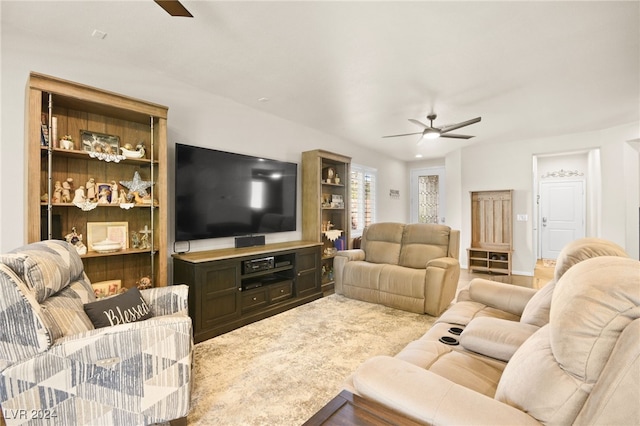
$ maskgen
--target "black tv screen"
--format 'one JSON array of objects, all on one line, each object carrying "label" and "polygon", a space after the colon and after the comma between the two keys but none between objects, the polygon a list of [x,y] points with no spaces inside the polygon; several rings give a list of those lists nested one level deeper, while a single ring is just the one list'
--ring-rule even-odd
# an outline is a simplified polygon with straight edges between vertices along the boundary
[{"label": "black tv screen", "polygon": [[291,231],[296,231],[296,202],[297,164],[181,144],[176,144],[175,169],[175,241],[181,241]]}]

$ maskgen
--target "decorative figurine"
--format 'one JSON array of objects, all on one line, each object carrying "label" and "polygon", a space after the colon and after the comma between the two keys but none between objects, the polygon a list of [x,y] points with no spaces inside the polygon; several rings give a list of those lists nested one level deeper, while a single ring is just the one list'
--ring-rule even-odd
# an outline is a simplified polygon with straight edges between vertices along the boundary
[{"label": "decorative figurine", "polygon": [[96,200],[96,186],[95,179],[93,178],[89,178],[89,179],[86,183],[86,189],[87,193],[86,194],[86,198],[88,201],[92,201],[92,202]]},{"label": "decorative figurine", "polygon": [[84,186],[80,186],[79,188],[75,190],[75,195],[72,202],[76,204],[84,203],[86,199],[85,194],[85,190]]},{"label": "decorative figurine", "polygon": [[140,248],[140,241],[138,233],[135,231],[131,231],[131,234],[132,248],[136,249]]},{"label": "decorative figurine", "polygon": [[67,150],[72,150],[74,149],[74,145],[73,138],[69,135],[65,135],[60,139],[59,143],[61,148]]},{"label": "decorative figurine", "polygon": [[117,181],[112,180],[110,183],[111,187],[111,193],[110,191],[111,197],[111,204],[117,204],[119,203],[118,190],[118,186],[116,182]]},{"label": "decorative figurine", "polygon": [[134,151],[131,144],[126,144],[122,147],[120,147],[120,151],[121,150],[123,155],[128,158],[143,158],[145,155],[145,148],[144,143],[139,143]]},{"label": "decorative figurine", "polygon": [[144,276],[137,281],[137,288],[141,290],[152,288],[153,286],[152,282],[149,276]]},{"label": "decorative figurine", "polygon": [[62,193],[61,202],[64,203],[69,203],[72,201],[71,197],[71,193],[73,189],[73,179],[68,177],[66,181],[62,183]]},{"label": "decorative figurine", "polygon": [[64,237],[66,241],[74,246],[79,255],[85,255],[87,252],[87,247],[83,244],[82,239],[82,234],[78,234],[75,225],[71,232]]},{"label": "decorative figurine", "polygon": [[120,189],[119,202],[120,204],[127,203],[128,203],[128,201],[126,193],[124,189]]},{"label": "decorative figurine", "polygon": [[54,186],[54,190],[52,198],[52,203],[61,203],[62,201],[62,193],[63,189],[60,181],[56,181]]},{"label": "decorative figurine", "polygon": [[148,229],[148,225],[145,225],[144,229],[138,232],[141,234],[140,239],[140,243],[139,248],[142,249],[150,249],[151,247],[149,240],[149,235],[152,231]]}]

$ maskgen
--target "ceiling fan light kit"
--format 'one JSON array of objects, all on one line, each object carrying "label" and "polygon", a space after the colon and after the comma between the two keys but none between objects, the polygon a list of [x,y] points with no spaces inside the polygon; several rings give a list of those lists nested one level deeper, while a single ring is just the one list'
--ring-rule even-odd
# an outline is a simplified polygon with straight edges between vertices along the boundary
[{"label": "ceiling fan light kit", "polygon": [[436,139],[440,137],[440,131],[436,130],[438,129],[428,128],[430,129],[425,129],[423,132],[423,138],[426,139]]}]

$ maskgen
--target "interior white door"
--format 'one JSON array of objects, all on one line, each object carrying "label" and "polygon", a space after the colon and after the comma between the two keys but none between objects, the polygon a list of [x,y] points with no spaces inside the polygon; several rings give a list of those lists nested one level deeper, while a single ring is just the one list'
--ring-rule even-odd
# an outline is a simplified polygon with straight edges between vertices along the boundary
[{"label": "interior white door", "polygon": [[564,246],[571,241],[585,236],[585,204],[584,181],[580,180],[570,181],[540,182],[540,224],[541,255],[543,259],[556,259]]}]

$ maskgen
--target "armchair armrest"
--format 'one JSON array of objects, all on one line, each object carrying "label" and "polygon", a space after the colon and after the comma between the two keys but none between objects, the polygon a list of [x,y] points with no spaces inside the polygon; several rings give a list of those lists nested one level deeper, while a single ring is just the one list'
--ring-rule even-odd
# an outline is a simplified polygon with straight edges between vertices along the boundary
[{"label": "armchair armrest", "polygon": [[529,324],[496,318],[486,317],[479,317],[471,320],[460,336],[460,342],[464,348],[474,352],[504,361],[508,361],[519,347],[534,333],[540,328]]},{"label": "armchair armrest", "polygon": [[459,260],[449,257],[442,257],[428,261],[426,265],[425,276],[425,301],[424,312],[433,316],[439,316],[448,308],[456,293],[460,272]]},{"label": "armchair armrest", "polygon": [[530,288],[517,286],[479,278],[474,278],[469,284],[468,288],[461,291],[457,300],[462,301],[468,300],[478,302],[491,307],[519,316],[521,316],[526,305],[537,290]]},{"label": "armchair armrest", "polygon": [[149,289],[141,290],[141,294],[149,304],[154,317],[179,313],[188,315],[188,295],[189,287],[186,285],[171,285],[173,286],[149,288]]},{"label": "armchair armrest", "polygon": [[353,378],[354,388],[360,395],[429,425],[540,425],[537,420],[516,408],[454,383],[429,371],[398,359],[385,356],[378,356],[365,361],[356,371]]},{"label": "armchair armrest", "polygon": [[428,261],[426,266],[427,268],[432,267],[437,267],[445,269],[452,268],[459,268],[459,262],[457,259],[450,257],[443,257],[434,259]]},{"label": "armchair armrest", "polygon": [[343,294],[343,273],[345,265],[350,261],[360,261],[365,260],[365,254],[364,250],[360,249],[353,249],[349,250],[338,251],[334,259],[334,276],[335,282],[334,287],[336,294]]}]

